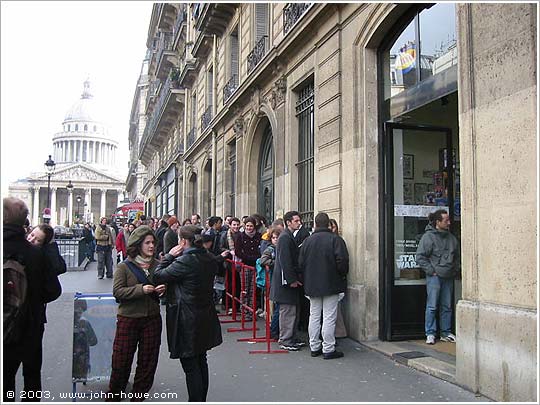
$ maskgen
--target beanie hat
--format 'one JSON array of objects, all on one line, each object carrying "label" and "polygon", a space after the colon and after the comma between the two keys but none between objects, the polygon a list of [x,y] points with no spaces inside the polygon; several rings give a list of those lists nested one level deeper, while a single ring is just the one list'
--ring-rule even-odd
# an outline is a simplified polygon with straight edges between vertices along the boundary
[{"label": "beanie hat", "polygon": [[129,236],[128,242],[127,246],[128,248],[135,245],[145,238],[146,236],[151,235],[155,237],[154,231],[149,226],[143,225],[142,225],[133,230]]},{"label": "beanie hat", "polygon": [[167,225],[168,223],[169,227],[176,223],[178,223],[177,217],[173,215],[174,216],[171,216],[167,221]]},{"label": "beanie hat", "polygon": [[200,234],[202,230],[202,228],[200,228],[194,225],[186,225],[181,227],[179,233],[181,238],[189,240],[195,240],[197,235],[198,236],[200,240]]}]

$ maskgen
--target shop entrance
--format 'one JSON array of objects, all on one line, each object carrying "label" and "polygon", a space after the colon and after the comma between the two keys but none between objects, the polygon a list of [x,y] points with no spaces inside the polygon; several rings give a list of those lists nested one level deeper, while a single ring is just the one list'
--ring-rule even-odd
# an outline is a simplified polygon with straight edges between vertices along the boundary
[{"label": "shop entrance", "polygon": [[[428,223],[427,218],[429,214],[437,209],[446,209],[452,218],[457,219],[459,212],[459,191],[456,185],[457,154],[453,143],[452,128],[428,125],[386,122],[384,140],[385,158],[385,207],[384,211],[386,227],[385,246],[385,339],[391,340],[423,338],[424,332],[424,314],[426,301],[425,274],[416,264],[416,249]],[[451,230],[455,234],[456,226]]]}]

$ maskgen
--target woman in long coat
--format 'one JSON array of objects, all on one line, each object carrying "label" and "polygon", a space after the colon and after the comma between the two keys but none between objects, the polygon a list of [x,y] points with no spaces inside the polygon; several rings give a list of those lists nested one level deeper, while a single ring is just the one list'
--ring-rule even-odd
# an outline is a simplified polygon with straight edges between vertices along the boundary
[{"label": "woman in long coat", "polygon": [[156,238],[152,229],[147,226],[140,226],[130,234],[127,247],[127,260],[119,264],[114,274],[113,287],[113,294],[119,303],[118,309],[115,338],[113,344],[112,369],[109,387],[109,393],[114,394],[107,397],[106,401],[119,401],[121,392],[125,391],[131,371],[134,355],[138,348],[137,365],[133,384],[132,393],[137,394],[136,398],[141,399],[152,387],[159,356],[162,325],[159,302],[159,296],[165,292],[165,285],[156,283],[154,277],[154,270],[157,265],[157,261],[154,257]]},{"label": "woman in long coat", "polygon": [[202,247],[201,229],[190,224],[180,229],[180,244],[172,248],[158,267],[154,275],[156,281],[160,283],[167,283],[167,337],[171,359],[179,358],[186,376],[186,382],[190,402],[205,402],[209,384],[209,376],[206,352],[222,343],[221,329],[213,301],[213,293],[214,277],[218,270],[218,265],[210,253]]}]

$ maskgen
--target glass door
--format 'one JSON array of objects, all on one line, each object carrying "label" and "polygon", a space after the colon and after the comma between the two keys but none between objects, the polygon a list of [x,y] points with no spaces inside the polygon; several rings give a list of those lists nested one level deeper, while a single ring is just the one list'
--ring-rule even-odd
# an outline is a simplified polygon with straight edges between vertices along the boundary
[{"label": "glass door", "polygon": [[448,210],[451,218],[455,218],[454,203],[456,196],[454,192],[455,150],[452,146],[452,131],[448,128],[431,126],[403,124],[389,122],[385,124],[384,149],[384,169],[385,233],[384,254],[385,260],[383,280],[385,289],[384,318],[384,335],[387,340],[412,339],[424,337],[424,317],[426,298],[425,283],[425,273],[416,265],[416,249],[428,222],[428,215],[438,209]]}]

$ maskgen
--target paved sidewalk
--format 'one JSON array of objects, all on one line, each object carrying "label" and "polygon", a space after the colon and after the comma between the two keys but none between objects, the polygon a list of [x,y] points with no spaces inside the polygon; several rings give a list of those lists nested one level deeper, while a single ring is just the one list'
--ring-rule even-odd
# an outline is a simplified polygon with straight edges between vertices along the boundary
[{"label": "paved sidewalk", "polygon": [[[296,353],[253,355],[248,350],[265,348],[265,344],[252,344],[235,341],[240,337],[250,337],[248,332],[230,333],[225,330],[235,324],[223,324],[222,328],[224,343],[208,353],[210,373],[210,387],[207,401],[226,402],[405,402],[463,402],[488,401],[483,397],[478,397],[458,386],[413,369],[393,360],[350,339],[339,339],[339,347],[345,354],[344,358],[333,360],[311,357],[308,348]],[[58,300],[48,305],[48,322],[44,338],[43,389],[51,392],[58,403],[60,392],[72,392],[71,374],[72,350],[73,298],[74,292],[110,292],[112,288],[112,279],[97,280],[96,263],[91,263],[86,271],[70,272],[60,276],[63,287],[63,294]],[[177,398],[161,399],[150,399],[150,401],[185,402],[187,398],[184,376],[179,361],[169,359],[164,328],[159,364],[151,394],[173,394]],[[107,381],[78,384],[78,391],[97,392],[107,389]],[[22,382],[19,374],[17,385],[21,388]],[[263,322],[258,322],[262,332]],[[91,402],[102,402],[93,398]]]}]

